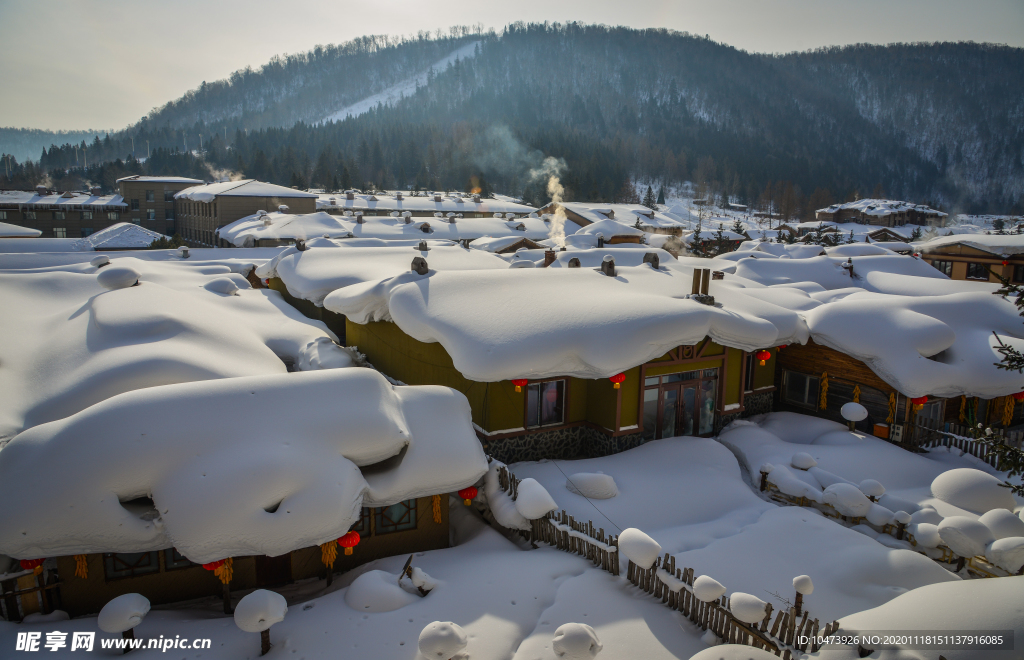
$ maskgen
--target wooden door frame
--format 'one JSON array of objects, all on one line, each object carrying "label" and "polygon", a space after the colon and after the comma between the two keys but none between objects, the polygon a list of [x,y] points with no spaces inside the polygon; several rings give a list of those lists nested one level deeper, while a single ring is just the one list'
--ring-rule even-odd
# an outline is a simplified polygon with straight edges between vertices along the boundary
[{"label": "wooden door frame", "polygon": [[[704,355],[711,343],[710,337],[705,337],[702,341],[690,346],[679,346],[666,353],[671,358],[667,361],[647,362],[640,366],[640,382],[638,398],[637,430],[641,435],[644,431],[643,412],[643,400],[644,392],[647,388],[645,384],[647,369],[670,367],[698,362],[719,362],[719,366],[707,368],[718,368],[718,374],[717,399],[715,409],[715,415],[724,415],[726,384],[728,373],[728,358],[732,349],[723,345],[723,354],[710,356]],[[743,402],[743,394],[741,391],[739,408],[729,412],[740,412],[744,409]],[[659,413],[661,404],[659,394]],[[739,390],[743,389],[742,382]]]}]

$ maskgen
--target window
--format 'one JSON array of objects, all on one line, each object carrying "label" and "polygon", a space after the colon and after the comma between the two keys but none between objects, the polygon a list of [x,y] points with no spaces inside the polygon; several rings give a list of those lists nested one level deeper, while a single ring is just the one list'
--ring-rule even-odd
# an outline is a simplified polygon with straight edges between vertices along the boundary
[{"label": "window", "polygon": [[365,507],[361,508],[361,514],[360,519],[349,529],[352,531],[357,531],[363,536],[370,536],[370,520],[372,513],[372,509]]},{"label": "window", "polygon": [[81,228],[81,237],[85,237],[91,235],[94,231],[94,229],[90,227],[85,227]]},{"label": "window", "polygon": [[784,375],[784,396],[787,402],[807,407],[816,408],[818,403],[819,379],[820,378],[796,372],[786,371]]},{"label": "window", "polygon": [[174,220],[174,210],[172,209],[165,209],[165,220]]},{"label": "window", "polygon": [[104,553],[104,560],[105,575],[107,580],[137,576],[155,573],[160,571],[158,551],[139,553]]},{"label": "window", "polygon": [[382,507],[374,509],[374,534],[377,535],[417,529],[417,514],[416,499],[410,499],[388,507]]},{"label": "window", "polygon": [[967,279],[974,279],[989,280],[989,274],[987,268],[984,264],[976,263],[967,263]]},{"label": "window", "polygon": [[163,550],[164,554],[164,567],[165,571],[177,569],[193,567],[199,565],[194,563],[182,555],[174,548]]},{"label": "window", "polygon": [[156,218],[156,213],[155,209],[147,209],[146,214],[146,219],[149,220],[155,220]]},{"label": "window", "polygon": [[82,215],[81,219],[84,220],[92,220],[93,218],[93,212],[91,211],[82,211]]},{"label": "window", "polygon": [[54,211],[53,214],[53,220],[57,221],[58,220],[64,220],[66,219],[66,215],[64,211]]},{"label": "window", "polygon": [[146,190],[145,194],[145,198],[147,202],[151,203],[155,201],[155,197],[154,192],[153,190]]},{"label": "window", "polygon": [[164,202],[174,202],[174,197],[175,191],[171,190],[164,190]]},{"label": "window", "polygon": [[7,212],[5,211],[0,211],[0,221],[5,221],[8,219],[7,216]]},{"label": "window", "polygon": [[526,428],[533,428],[552,425],[562,424],[564,419],[564,398],[566,383],[564,379],[527,384]]},{"label": "window", "polygon": [[53,230],[55,238],[67,238],[67,232],[66,228],[60,227],[54,227]]},{"label": "window", "polygon": [[1024,282],[1024,265],[1013,265],[1013,271],[1012,278],[1013,282]]},{"label": "window", "polygon": [[131,222],[135,224],[139,224],[140,223],[140,219],[137,217],[132,217],[131,220]]},{"label": "window", "polygon": [[111,211],[107,212],[107,219],[115,221],[119,220],[119,212],[118,212]]},{"label": "window", "polygon": [[25,215],[26,220],[35,220],[37,219],[37,215],[35,211],[27,211],[26,210]]},{"label": "window", "polygon": [[935,260],[937,261],[932,261],[932,265],[938,270],[949,277],[952,277],[952,262],[948,261],[943,261]]},{"label": "window", "polygon": [[745,371],[744,392],[752,392],[754,388],[754,375],[755,367],[758,363],[753,353],[747,353],[745,357],[746,364],[745,367]]},{"label": "window", "polygon": [[139,206],[139,200],[137,199],[132,199],[131,202],[131,210],[134,211],[138,211],[140,207]]}]

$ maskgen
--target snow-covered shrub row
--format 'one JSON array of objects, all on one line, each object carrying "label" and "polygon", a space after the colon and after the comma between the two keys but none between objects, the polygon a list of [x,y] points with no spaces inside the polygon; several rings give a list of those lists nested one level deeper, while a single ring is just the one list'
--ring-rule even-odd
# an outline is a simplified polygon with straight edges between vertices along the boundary
[{"label": "snow-covered shrub row", "polygon": [[[67,418],[30,428],[10,441],[0,452],[0,483],[35,495],[0,509],[0,553],[22,558],[100,552],[142,552],[172,547],[199,564],[237,555],[279,555],[341,537],[359,517],[362,506],[386,506],[406,499],[454,491],[477,482],[488,467],[472,426],[468,402],[460,392],[438,386],[394,387],[377,371],[356,368],[274,375],[231,378],[153,387],[119,394]],[[41,473],[51,477],[47,489],[35,488]]]}]

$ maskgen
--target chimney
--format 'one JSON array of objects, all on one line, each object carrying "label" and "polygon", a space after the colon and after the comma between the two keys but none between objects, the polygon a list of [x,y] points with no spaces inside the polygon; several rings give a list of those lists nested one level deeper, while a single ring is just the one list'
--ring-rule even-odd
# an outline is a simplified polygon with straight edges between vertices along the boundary
[{"label": "chimney", "polygon": [[425,240],[421,240],[418,245],[416,249],[419,251],[424,252],[429,250],[430,249],[427,244]]},{"label": "chimney", "polygon": [[351,191],[346,191],[345,195],[347,200],[354,200],[354,193]]},{"label": "chimney", "polygon": [[102,191],[100,187],[95,186],[90,188],[90,195],[98,197],[102,195]]},{"label": "chimney", "polygon": [[441,193],[435,193],[433,197],[434,202],[440,202],[442,201],[442,197]]},{"label": "chimney", "polygon": [[363,224],[364,222],[363,216],[363,212],[361,211],[356,211],[355,213],[356,223],[359,224]]},{"label": "chimney", "polygon": [[411,212],[407,211],[406,211],[402,213],[402,217],[404,218],[404,223],[407,224],[411,224]]},{"label": "chimney", "polygon": [[397,191],[396,194],[396,200],[400,201],[404,200],[402,191]]},{"label": "chimney", "polygon": [[581,266],[580,260],[576,256],[569,259],[567,266],[569,268],[580,268]]},{"label": "chimney", "polygon": [[417,256],[412,260],[411,269],[413,271],[420,275],[426,275],[429,270],[427,262],[423,257]]},{"label": "chimney", "polygon": [[297,239],[295,243],[296,249],[301,252],[308,249],[303,239]]},{"label": "chimney", "polygon": [[474,203],[479,203],[481,202],[481,198],[479,194],[473,194],[472,199]]},{"label": "chimney", "polygon": [[607,255],[602,259],[601,270],[606,276],[612,277],[616,277],[615,263],[614,259],[611,255]]},{"label": "chimney", "polygon": [[598,233],[597,236],[597,247],[599,248],[603,248],[605,244],[605,242],[604,237],[602,233]]},{"label": "chimney", "polygon": [[556,258],[556,254],[554,250],[545,250],[544,255],[543,267],[547,267],[554,263]]},{"label": "chimney", "polygon": [[660,267],[660,259],[658,254],[653,252],[649,252],[645,254],[643,259],[643,263],[649,263],[654,270],[658,270]]},{"label": "chimney", "polygon": [[45,196],[49,193],[46,187],[42,185],[37,185],[36,188],[36,194],[41,197]]}]

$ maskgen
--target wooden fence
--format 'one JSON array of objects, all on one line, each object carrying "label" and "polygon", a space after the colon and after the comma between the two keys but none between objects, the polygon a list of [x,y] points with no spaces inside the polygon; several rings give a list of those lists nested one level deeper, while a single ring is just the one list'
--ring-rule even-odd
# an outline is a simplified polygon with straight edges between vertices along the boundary
[{"label": "wooden fence", "polygon": [[[994,452],[991,442],[979,440],[975,438],[979,430],[968,426],[951,423],[944,423],[938,420],[919,419],[906,427],[908,432],[902,444],[916,448],[925,449],[942,446],[954,448],[976,457],[998,470],[1001,469],[998,453]],[[1024,447],[1024,431],[1006,431],[1002,429],[993,429],[990,438],[1019,449]]]},{"label": "wooden fence", "polygon": [[[763,649],[790,660],[794,651],[816,651],[821,647],[813,643],[813,637],[830,635],[840,628],[836,620],[821,628],[818,619],[809,618],[809,613],[797,607],[777,611],[775,622],[771,623],[773,607],[767,603],[765,617],[759,624],[751,625],[740,622],[731,614],[728,597],[723,596],[711,602],[702,602],[693,594],[692,587],[695,575],[693,568],[677,568],[675,558],[666,553],[663,558],[658,558],[651,567],[644,569],[628,561],[627,579],[635,586],[671,609],[678,611],[701,630],[709,630],[726,643],[747,645]],[[521,533],[532,543],[543,542],[563,551],[579,555],[613,575],[620,576],[618,536],[606,535],[603,528],[595,528],[592,521],[580,522],[563,510],[532,521],[530,531]],[[499,487],[514,500],[517,496],[519,479],[503,465],[497,469]]]},{"label": "wooden fence", "polygon": [[0,581],[0,616],[7,621],[20,622],[26,614],[34,612],[49,613],[59,604],[60,594],[60,582],[54,582],[46,585],[41,577],[37,576],[34,580],[34,586],[23,588],[17,586],[18,578],[12,578]]}]

